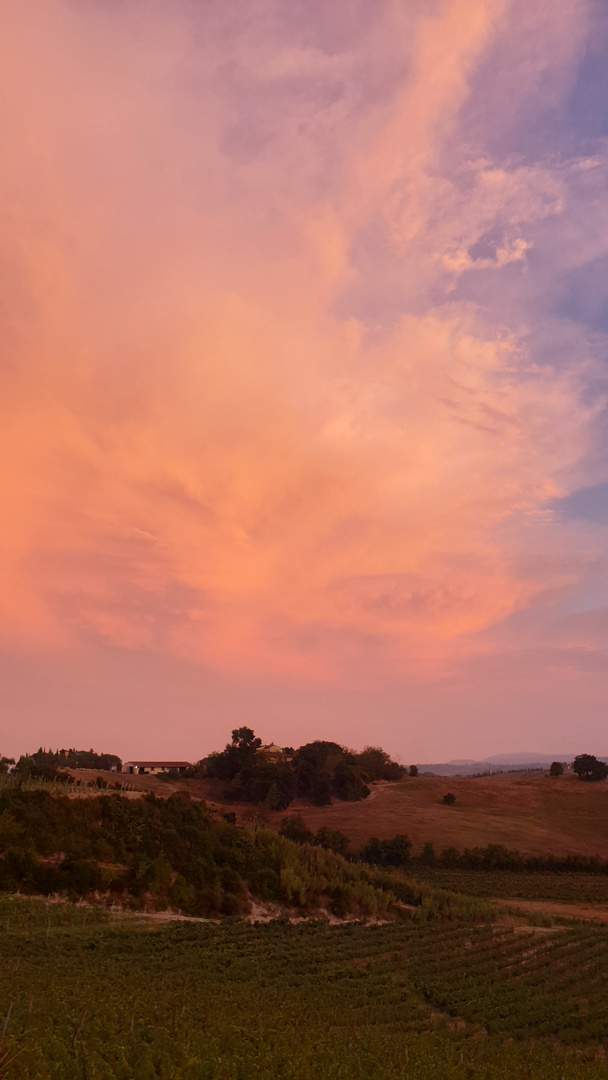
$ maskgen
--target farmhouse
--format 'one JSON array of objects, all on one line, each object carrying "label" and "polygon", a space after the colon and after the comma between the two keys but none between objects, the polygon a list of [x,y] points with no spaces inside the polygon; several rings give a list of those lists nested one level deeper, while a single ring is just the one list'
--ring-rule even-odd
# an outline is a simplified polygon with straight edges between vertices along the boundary
[{"label": "farmhouse", "polygon": [[282,748],[272,742],[271,744],[260,746],[256,752],[258,756],[263,758],[266,763],[276,764],[289,759]]},{"label": "farmhouse", "polygon": [[122,764],[122,772],[131,774],[150,775],[166,774],[174,771],[182,774],[188,769],[193,767],[191,763],[184,761],[129,761]]}]

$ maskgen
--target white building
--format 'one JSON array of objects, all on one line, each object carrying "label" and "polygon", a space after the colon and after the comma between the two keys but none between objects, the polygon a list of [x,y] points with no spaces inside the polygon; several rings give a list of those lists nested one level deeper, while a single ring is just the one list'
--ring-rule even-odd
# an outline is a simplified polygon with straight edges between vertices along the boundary
[{"label": "white building", "polygon": [[165,774],[171,771],[175,771],[182,774],[188,769],[193,767],[191,763],[184,761],[129,761],[122,764],[122,773],[145,775],[152,775]]}]

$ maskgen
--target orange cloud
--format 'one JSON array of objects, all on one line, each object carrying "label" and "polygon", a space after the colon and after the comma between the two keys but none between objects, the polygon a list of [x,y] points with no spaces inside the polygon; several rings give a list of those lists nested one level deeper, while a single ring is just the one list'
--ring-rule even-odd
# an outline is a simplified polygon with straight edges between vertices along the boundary
[{"label": "orange cloud", "polygon": [[[595,406],[584,402],[579,358],[557,371],[533,353],[525,307],[453,296],[454,281],[473,267],[487,284],[498,268],[525,272],[532,243],[525,229],[564,214],[568,170],[489,161],[471,144],[449,160],[463,133],[459,118],[483,59],[520,9],[506,0],[445,0],[432,14],[381,4],[370,33],[336,50],[292,45],[275,8],[266,35],[247,24],[239,35],[215,12],[206,27],[188,25],[189,9],[160,3],[144,16],[137,5],[73,7],[59,2],[11,15],[2,54],[9,129],[3,246],[9,253],[10,308],[4,323],[2,490],[8,526],[0,538],[5,640],[62,647],[91,635],[124,647],[159,650],[231,669],[265,670],[318,679],[334,677],[358,650],[378,649],[387,664],[433,674],[460,651],[459,641],[526,607],[543,591],[571,582],[574,572],[551,564],[531,575],[522,570],[522,549],[542,546],[546,521],[534,517],[549,496],[560,492],[588,448]],[[494,255],[476,256],[470,250],[492,229],[498,230]],[[571,34],[577,5],[563,4],[562,45]]]}]

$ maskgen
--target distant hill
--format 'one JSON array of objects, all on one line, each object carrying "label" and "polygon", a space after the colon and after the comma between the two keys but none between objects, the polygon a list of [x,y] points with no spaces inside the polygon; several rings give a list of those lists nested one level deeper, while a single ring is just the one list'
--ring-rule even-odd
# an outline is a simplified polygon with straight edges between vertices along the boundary
[{"label": "distant hill", "polygon": [[546,768],[554,761],[571,763],[574,758],[573,754],[514,753],[495,755],[480,760],[466,759],[453,759],[447,762],[437,763],[416,763],[420,773],[432,773],[438,776],[466,776],[489,771],[509,771],[523,769]]}]

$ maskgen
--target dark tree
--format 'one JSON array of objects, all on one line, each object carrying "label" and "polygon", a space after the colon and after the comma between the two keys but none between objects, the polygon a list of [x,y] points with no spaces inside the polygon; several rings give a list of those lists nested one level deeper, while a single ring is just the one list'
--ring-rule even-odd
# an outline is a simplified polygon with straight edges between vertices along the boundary
[{"label": "dark tree", "polygon": [[322,806],[331,805],[332,797],[332,784],[329,776],[325,774],[320,774],[314,780],[310,794],[312,802],[318,806]]},{"label": "dark tree", "polygon": [[392,781],[399,780],[404,772],[404,767],[391,759],[388,753],[380,747],[372,746],[366,746],[362,752],[352,755],[352,763],[357,765],[362,771],[362,779],[367,781],[386,780]]},{"label": "dark tree", "polygon": [[598,760],[594,755],[586,754],[581,754],[574,759],[573,766],[573,770],[579,777],[579,779],[586,781],[598,781],[606,779],[608,775],[608,764]]},{"label": "dark tree", "polygon": [[456,799],[455,795],[450,792],[443,795],[442,802],[447,805],[452,805],[455,803]]},{"label": "dark tree", "polygon": [[401,834],[389,839],[380,840],[376,837],[370,837],[362,849],[360,855],[363,860],[372,864],[387,867],[398,868],[403,866],[409,861],[411,843],[407,835]]},{"label": "dark tree", "polygon": [[279,834],[290,840],[300,844],[313,843],[313,833],[306,825],[300,814],[293,814],[282,819]]},{"label": "dark tree", "polygon": [[419,859],[422,864],[428,866],[434,866],[437,861],[437,856],[433,844],[430,842],[425,842],[422,847]]},{"label": "dark tree", "polygon": [[206,760],[206,772],[208,776],[225,780],[231,780],[246,767],[253,765],[257,749],[262,745],[260,738],[255,737],[253,730],[245,726],[232,731],[232,740],[221,753],[217,752],[210,755]]},{"label": "dark tree", "polygon": [[414,777],[418,776],[418,772],[419,772],[418,768],[416,765],[412,764],[409,768],[409,775],[410,777]]},{"label": "dark tree", "polygon": [[557,761],[553,761],[550,767],[549,773],[551,777],[558,777],[564,774],[564,768],[562,763]]},{"label": "dark tree", "polygon": [[340,761],[335,767],[334,772],[332,788],[334,794],[340,799],[347,801],[356,801],[369,796],[370,790],[362,780],[356,768],[344,761]]}]

